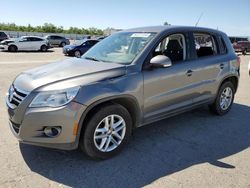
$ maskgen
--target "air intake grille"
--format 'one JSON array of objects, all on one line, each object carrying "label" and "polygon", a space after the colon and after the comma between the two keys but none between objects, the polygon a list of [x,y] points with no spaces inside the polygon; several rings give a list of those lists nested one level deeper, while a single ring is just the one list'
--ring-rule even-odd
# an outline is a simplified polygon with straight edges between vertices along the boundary
[{"label": "air intake grille", "polygon": [[21,103],[25,98],[28,94],[29,93],[19,90],[21,89],[16,88],[12,85],[9,90],[9,94],[8,96],[9,104],[10,102],[13,106],[15,108],[21,104]]}]

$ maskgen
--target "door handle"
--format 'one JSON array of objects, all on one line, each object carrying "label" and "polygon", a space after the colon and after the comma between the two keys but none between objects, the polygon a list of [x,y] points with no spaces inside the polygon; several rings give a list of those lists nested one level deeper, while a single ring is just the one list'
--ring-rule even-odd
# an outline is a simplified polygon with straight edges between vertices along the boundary
[{"label": "door handle", "polygon": [[224,68],[224,64],[220,64],[220,69],[223,69]]},{"label": "door handle", "polygon": [[188,70],[186,73],[186,74],[188,77],[192,75],[193,71],[192,70]]}]

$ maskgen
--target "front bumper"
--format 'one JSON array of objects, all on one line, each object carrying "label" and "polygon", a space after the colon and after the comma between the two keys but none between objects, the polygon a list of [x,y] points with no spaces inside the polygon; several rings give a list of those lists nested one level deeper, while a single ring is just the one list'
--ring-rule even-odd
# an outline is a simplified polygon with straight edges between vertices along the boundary
[{"label": "front bumper", "polygon": [[[78,138],[80,134],[77,130],[80,119],[82,114],[87,107],[75,102],[71,102],[65,106],[57,108],[27,108],[23,116],[20,125],[13,121],[14,118],[12,118],[18,110],[11,108],[8,102],[6,102],[8,110],[9,116],[9,122],[10,128],[15,137],[21,142],[29,144],[35,145],[52,148],[70,150],[78,148]],[[44,134],[44,128],[50,126],[52,127],[57,126],[61,126],[61,133],[56,137],[49,137]]]},{"label": "front bumper", "polygon": [[71,57],[74,53],[75,52],[71,49],[69,49],[65,48],[67,49],[63,48],[63,53],[66,55],[70,55]]},{"label": "front bumper", "polygon": [[8,46],[6,45],[0,45],[0,50],[8,50]]}]

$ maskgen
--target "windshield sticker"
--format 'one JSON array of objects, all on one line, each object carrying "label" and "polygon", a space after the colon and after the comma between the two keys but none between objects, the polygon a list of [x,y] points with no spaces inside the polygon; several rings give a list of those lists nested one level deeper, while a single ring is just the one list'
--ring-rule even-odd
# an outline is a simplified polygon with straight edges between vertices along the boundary
[{"label": "windshield sticker", "polygon": [[137,38],[147,38],[152,34],[148,33],[135,33],[131,35],[131,37],[135,38],[139,37]]}]

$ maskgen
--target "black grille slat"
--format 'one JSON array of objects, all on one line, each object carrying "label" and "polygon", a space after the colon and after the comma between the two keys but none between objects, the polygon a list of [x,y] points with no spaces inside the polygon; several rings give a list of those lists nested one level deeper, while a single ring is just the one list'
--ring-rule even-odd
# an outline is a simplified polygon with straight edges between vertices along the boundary
[{"label": "black grille slat", "polygon": [[17,92],[15,93],[21,96],[22,97],[26,97],[27,95],[23,93],[22,93],[15,88],[14,87],[14,91]]},{"label": "black grille slat", "polygon": [[18,106],[23,101],[27,95],[27,94],[21,91],[13,86],[11,86],[9,96],[9,102],[14,105],[14,108]]},{"label": "black grille slat", "polygon": [[13,94],[13,98],[19,101],[19,102],[23,102],[21,101],[23,100],[18,97],[14,95]]},{"label": "black grille slat", "polygon": [[11,103],[16,105],[17,106],[21,103],[19,102],[14,99],[12,99]]}]

